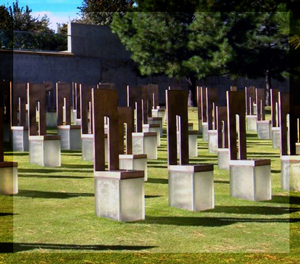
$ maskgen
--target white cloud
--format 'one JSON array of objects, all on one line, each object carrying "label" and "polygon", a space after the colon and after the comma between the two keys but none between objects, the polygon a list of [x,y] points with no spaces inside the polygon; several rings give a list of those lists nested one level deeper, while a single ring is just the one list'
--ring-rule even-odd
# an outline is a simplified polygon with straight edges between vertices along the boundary
[{"label": "white cloud", "polygon": [[74,19],[78,18],[78,16],[76,12],[56,12],[44,11],[41,11],[37,12],[33,12],[31,13],[33,17],[37,17],[42,18],[46,14],[50,21],[50,23],[49,27],[54,30],[56,31],[57,29],[57,23],[66,23]]}]

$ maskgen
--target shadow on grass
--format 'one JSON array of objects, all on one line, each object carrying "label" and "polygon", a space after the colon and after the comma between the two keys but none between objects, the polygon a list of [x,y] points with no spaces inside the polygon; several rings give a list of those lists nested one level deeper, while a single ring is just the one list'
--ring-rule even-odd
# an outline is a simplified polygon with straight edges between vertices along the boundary
[{"label": "shadow on grass", "polygon": [[28,156],[29,154],[29,152],[9,152],[5,153],[5,156]]},{"label": "shadow on grass", "polygon": [[272,198],[272,200],[268,201],[264,201],[267,202],[278,203],[287,204],[296,205],[300,205],[300,196],[287,196],[277,195],[273,195]]},{"label": "shadow on grass", "polygon": [[271,170],[271,173],[281,173],[281,170]]},{"label": "shadow on grass", "polygon": [[215,180],[214,183],[226,184],[230,184],[230,181],[224,180]]},{"label": "shadow on grass", "polygon": [[80,154],[81,156],[81,150],[61,150],[61,153],[64,154],[69,154],[67,155],[74,154]]},{"label": "shadow on grass", "polygon": [[18,171],[20,173],[38,173],[42,174],[49,173],[55,173],[59,171],[59,169],[55,170],[56,169],[50,169],[46,168],[40,169],[27,169],[29,168],[25,169],[19,168]]},{"label": "shadow on grass", "polygon": [[15,214],[11,213],[1,213],[0,211],[0,217],[7,216],[12,216]]},{"label": "shadow on grass", "polygon": [[225,213],[242,214],[263,215],[280,215],[287,214],[300,211],[300,207],[299,209],[295,208],[283,207],[278,207],[258,206],[239,206],[235,207],[231,206],[216,206],[215,208],[210,211],[210,212],[215,213]]},{"label": "shadow on grass", "polygon": [[82,152],[78,150],[79,151],[71,150],[62,150],[61,153],[62,156],[71,156],[80,157],[82,156]]},{"label": "shadow on grass", "polygon": [[148,163],[147,166],[149,168],[160,168],[167,169],[167,165],[160,165],[156,164],[158,165],[152,164],[149,165]]},{"label": "shadow on grass", "polygon": [[168,179],[154,178],[148,178],[147,183],[151,183],[162,184],[168,184]]},{"label": "shadow on grass", "polygon": [[93,251],[116,250],[121,250],[119,251],[125,250],[123,251],[129,250],[133,251],[149,249],[155,248],[155,246],[138,246],[116,245],[87,245],[65,244],[56,244],[34,243],[17,243],[1,242],[0,245],[0,253],[14,253],[31,250],[39,249],[48,250],[46,249],[53,250],[88,250]]},{"label": "shadow on grass", "polygon": [[157,164],[155,163],[161,163],[165,164],[167,160],[168,159],[162,158],[158,158],[153,160],[148,160],[148,163],[152,164],[151,163]]},{"label": "shadow on grass", "polygon": [[279,153],[270,153],[272,152],[263,153],[253,152],[249,151],[248,153],[247,151],[247,155],[252,156],[250,155],[261,157],[260,159],[267,157],[278,157],[279,159],[280,155]]},{"label": "shadow on grass", "polygon": [[70,153],[71,154],[67,153],[63,153],[60,155],[70,157],[80,157],[83,155],[81,153],[77,154],[72,153],[74,154]]},{"label": "shadow on grass", "polygon": [[65,199],[77,197],[92,197],[95,195],[91,193],[73,193],[55,192],[50,192],[31,190],[19,190],[19,192],[16,196],[28,197],[33,198],[38,198],[57,199]]},{"label": "shadow on grass", "polygon": [[246,137],[249,138],[256,138],[259,139],[257,137],[257,133],[250,134],[246,133]]},{"label": "shadow on grass", "polygon": [[48,176],[36,174],[32,175],[33,174],[27,175],[23,174],[22,176],[22,174],[18,174],[18,177],[27,178],[48,178],[65,179],[88,179],[88,178],[92,179],[92,177],[75,176],[64,176],[50,175]]},{"label": "shadow on grass", "polygon": [[93,164],[62,164],[61,168],[73,168],[77,169],[75,168],[80,169],[80,168],[91,169],[92,171],[93,167]]},{"label": "shadow on grass", "polygon": [[296,218],[292,219],[288,218],[287,219],[277,218],[239,218],[217,217],[165,217],[167,216],[160,217],[146,216],[146,220],[143,222],[138,222],[141,224],[154,224],[163,225],[186,226],[195,226],[214,227],[218,227],[230,225],[238,223],[283,223],[300,222],[300,218]]},{"label": "shadow on grass", "polygon": [[[146,200],[147,199],[156,198],[162,197],[162,195],[145,195]],[[1,217],[1,213],[0,215]]]}]

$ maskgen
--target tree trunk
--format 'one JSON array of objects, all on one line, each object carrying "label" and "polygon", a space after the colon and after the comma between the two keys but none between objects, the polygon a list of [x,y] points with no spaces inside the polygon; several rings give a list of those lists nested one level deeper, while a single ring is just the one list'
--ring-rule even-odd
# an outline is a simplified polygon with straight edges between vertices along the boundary
[{"label": "tree trunk", "polygon": [[271,82],[271,78],[270,71],[268,70],[266,70],[265,80],[266,88],[266,95],[265,102],[266,106],[269,106],[270,104],[270,94]]},{"label": "tree trunk", "polygon": [[192,77],[185,77],[186,81],[188,82],[189,90],[189,98],[188,105],[191,106],[197,106],[196,93],[196,84],[197,78],[194,76],[190,76]]}]

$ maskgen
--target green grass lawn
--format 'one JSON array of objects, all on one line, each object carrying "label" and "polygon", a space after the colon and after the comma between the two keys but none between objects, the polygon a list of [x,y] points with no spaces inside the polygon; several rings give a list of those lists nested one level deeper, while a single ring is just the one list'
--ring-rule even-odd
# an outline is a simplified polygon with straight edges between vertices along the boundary
[{"label": "green grass lawn", "polygon": [[[253,202],[230,197],[229,171],[217,169],[217,155],[207,152],[207,143],[198,138],[199,156],[191,159],[191,163],[214,163],[215,197],[215,208],[204,212],[192,212],[168,206],[168,183],[166,135],[162,137],[162,144],[158,151],[158,160],[148,160],[148,180],[145,184],[146,202],[146,221],[130,223],[121,223],[107,219],[95,217],[93,167],[92,163],[82,161],[80,152],[72,151],[62,151],[62,166],[58,168],[46,168],[29,163],[28,153],[6,151],[6,160],[13,160],[19,162],[19,194],[12,196],[0,196],[0,244],[3,250],[13,244],[14,254],[0,254],[0,263],[161,263],[274,263],[279,262],[298,263],[300,228],[299,221],[300,193],[282,191],[280,181],[281,174],[279,149],[272,149],[271,140],[259,140],[254,133],[249,133],[247,137],[248,159],[259,158],[271,158],[272,186],[273,200],[264,202]],[[197,115],[196,108],[189,108],[189,120],[194,123],[194,129],[197,129]]]}]

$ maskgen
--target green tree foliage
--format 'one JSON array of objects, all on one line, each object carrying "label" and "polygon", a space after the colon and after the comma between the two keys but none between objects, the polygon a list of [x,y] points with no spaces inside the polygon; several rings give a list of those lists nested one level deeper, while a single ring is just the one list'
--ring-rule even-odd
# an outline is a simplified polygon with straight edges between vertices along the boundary
[{"label": "green tree foliage", "polygon": [[49,28],[50,21],[46,15],[41,18],[36,18],[31,15],[32,10],[28,6],[24,7],[20,7],[18,1],[16,1],[10,6],[8,8],[4,6],[0,6],[0,37],[1,47],[9,49],[27,49],[50,50],[55,50],[55,51],[67,49],[67,37],[65,33],[65,35],[55,34],[55,32]]},{"label": "green tree foliage", "polygon": [[223,72],[227,61],[230,57],[230,49],[226,37],[227,27],[220,18],[221,14],[217,12],[197,12],[193,13],[175,12],[128,12],[123,16],[119,14],[115,14],[111,27],[118,36],[127,49],[132,52],[132,59],[139,64],[139,68],[142,74],[146,75],[165,74],[171,77],[184,77],[189,83],[192,99],[195,99],[195,86],[197,78],[202,78],[210,74],[219,74]]},{"label": "green tree foliage", "polygon": [[[235,1],[234,5],[225,1],[204,0],[200,1],[186,0],[149,0],[147,1],[136,1],[138,8],[124,14],[115,14],[111,27],[128,50],[132,52],[132,59],[138,63],[141,73],[146,75],[157,74],[165,74],[171,77],[185,77],[189,84],[193,96],[196,80],[211,75],[229,74],[233,77],[247,77],[252,78],[265,77],[267,91],[271,86],[271,78],[283,80],[283,73],[288,69],[288,53],[287,36],[279,31],[279,24],[277,20],[277,5],[279,1],[273,0],[265,1],[262,5],[260,1]],[[246,6],[253,12],[240,12]],[[168,10],[168,12],[158,12],[158,10]],[[269,12],[262,12],[265,8]]]},{"label": "green tree foliage", "polygon": [[13,25],[13,20],[9,12],[5,6],[0,6],[0,48],[8,45],[8,43],[12,42],[13,36],[13,29],[12,31]]},{"label": "green tree foliage", "polygon": [[[280,24],[280,30],[282,34],[288,35],[289,39],[290,49],[290,66],[289,73],[290,79],[292,78],[299,81],[300,71],[300,62],[299,64],[300,58],[300,15],[298,11],[300,7],[300,3],[296,1],[292,1],[287,4],[281,5],[281,12],[277,13],[277,18]],[[294,96],[299,98],[300,94],[299,84],[297,84],[295,90],[299,90],[299,94]],[[292,84],[290,89],[293,89]]]},{"label": "green tree foliage", "polygon": [[124,13],[131,7],[132,7],[134,1],[130,0],[83,0],[82,5],[83,6],[78,7],[81,13],[81,18],[79,22],[94,24],[99,25],[107,25],[111,23],[113,15],[116,12],[120,13]]},{"label": "green tree foliage", "polygon": [[282,81],[284,80],[284,73],[288,70],[289,60],[289,48],[287,35],[282,33],[279,29],[279,24],[277,16],[279,12],[250,12],[248,13],[240,13],[235,21],[230,33],[228,35],[228,40],[234,51],[232,59],[227,66],[231,76],[245,76],[249,78],[257,78],[264,77],[266,85],[266,103],[269,104],[269,90],[272,86],[271,80],[276,79]]}]

